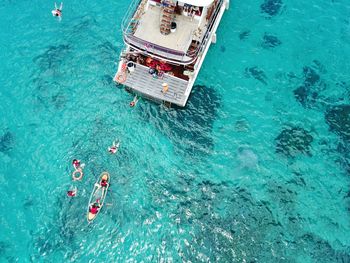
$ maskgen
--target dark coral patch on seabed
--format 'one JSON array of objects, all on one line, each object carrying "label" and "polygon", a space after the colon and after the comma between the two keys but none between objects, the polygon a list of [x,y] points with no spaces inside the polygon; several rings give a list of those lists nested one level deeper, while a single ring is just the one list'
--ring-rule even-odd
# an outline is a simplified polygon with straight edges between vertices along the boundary
[{"label": "dark coral patch on seabed", "polygon": [[0,152],[4,153],[8,153],[13,147],[14,140],[14,136],[10,131],[6,131],[0,138]]},{"label": "dark coral patch on seabed", "polygon": [[6,254],[11,247],[12,246],[8,243],[4,241],[0,241],[0,258],[6,255]]},{"label": "dark coral patch on seabed", "polygon": [[315,70],[310,67],[305,67],[303,68],[303,72],[305,80],[305,82],[304,80],[305,85],[311,86],[316,84],[320,79],[319,73],[318,75]]},{"label": "dark coral patch on seabed", "polygon": [[275,16],[280,13],[280,10],[283,5],[283,2],[280,0],[265,0],[263,4],[261,4],[260,9],[261,7],[261,12],[265,13],[272,17],[273,16]]},{"label": "dark coral patch on seabed", "polygon": [[97,46],[97,51],[99,52],[98,59],[100,59],[102,63],[111,63],[113,62],[115,58],[115,54],[118,49],[117,46],[114,45],[110,42],[108,40]]},{"label": "dark coral patch on seabed", "polygon": [[262,47],[266,49],[273,48],[278,46],[282,44],[281,42],[276,36],[265,33],[263,37]]},{"label": "dark coral patch on seabed", "polygon": [[248,68],[245,69],[245,76],[249,78],[250,77],[252,77],[264,84],[267,85],[266,78],[267,80],[267,78],[263,70],[260,69],[256,66]]},{"label": "dark coral patch on seabed", "polygon": [[242,31],[239,35],[239,39],[241,40],[244,40],[249,36],[250,32],[250,30],[244,30],[246,31]]},{"label": "dark coral patch on seabed", "polygon": [[345,263],[346,262],[350,262],[350,256],[349,252],[334,249],[329,242],[312,233],[307,233],[300,237],[298,242],[299,246],[303,247],[303,251],[308,251],[311,258],[315,260],[314,262],[320,262],[319,259],[322,259],[322,262],[328,263],[339,262]]},{"label": "dark coral patch on seabed", "polygon": [[283,129],[281,133],[275,138],[276,144],[276,152],[281,153],[288,157],[294,157],[299,154],[304,154],[311,155],[311,144],[313,140],[312,136],[309,132],[304,129],[300,127],[290,127]]},{"label": "dark coral patch on seabed", "polygon": [[343,139],[349,142],[350,138],[350,105],[339,105],[337,106],[333,106],[328,108],[325,113],[325,118],[326,122],[329,126],[330,130],[338,135]]},{"label": "dark coral patch on seabed", "polygon": [[350,146],[350,105],[346,104],[341,104],[343,105],[332,106],[327,109],[325,113],[325,120],[329,127],[330,131],[338,135],[340,139],[336,148],[337,151],[340,155],[338,161],[341,166],[350,174],[350,150],[349,152]]},{"label": "dark coral patch on seabed", "polygon": [[303,76],[304,78],[303,85],[299,86],[298,88],[294,90],[294,94],[296,98],[304,108],[311,108],[316,103],[319,96],[319,93],[323,87],[321,87],[320,76],[313,68],[307,66],[303,68]]}]

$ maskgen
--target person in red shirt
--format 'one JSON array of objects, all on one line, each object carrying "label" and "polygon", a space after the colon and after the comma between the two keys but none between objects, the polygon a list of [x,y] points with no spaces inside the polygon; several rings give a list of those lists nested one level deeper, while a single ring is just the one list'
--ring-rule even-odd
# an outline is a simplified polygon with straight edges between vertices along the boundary
[{"label": "person in red shirt", "polygon": [[148,57],[146,60],[146,65],[150,68],[156,68],[157,64],[157,61],[152,59],[153,58]]},{"label": "person in red shirt", "polygon": [[74,191],[70,190],[68,191],[67,192],[67,196],[71,197],[75,197],[76,195],[76,193]]},{"label": "person in red shirt", "polygon": [[89,212],[93,214],[97,214],[99,210],[100,206],[99,203],[95,203],[90,207]]},{"label": "person in red shirt", "polygon": [[103,187],[107,187],[108,183],[107,184],[107,180],[102,180],[101,183],[102,188]]},{"label": "person in red shirt", "polygon": [[75,187],[71,190],[67,191],[67,196],[70,197],[75,197],[77,193],[77,188]]},{"label": "person in red shirt", "polygon": [[80,160],[74,159],[72,162],[74,168],[77,169],[81,166]]}]

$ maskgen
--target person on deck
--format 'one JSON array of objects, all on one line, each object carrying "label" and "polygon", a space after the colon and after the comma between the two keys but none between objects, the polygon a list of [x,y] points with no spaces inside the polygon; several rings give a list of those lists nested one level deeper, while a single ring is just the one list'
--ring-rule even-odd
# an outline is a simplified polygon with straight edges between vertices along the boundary
[{"label": "person on deck", "polygon": [[146,66],[150,67],[148,68],[154,68],[152,69],[156,68],[157,62],[153,59],[151,57],[147,57],[146,62]]},{"label": "person on deck", "polygon": [[156,68],[158,71],[162,71],[167,72],[172,70],[172,67],[164,61],[160,61],[157,66]]}]

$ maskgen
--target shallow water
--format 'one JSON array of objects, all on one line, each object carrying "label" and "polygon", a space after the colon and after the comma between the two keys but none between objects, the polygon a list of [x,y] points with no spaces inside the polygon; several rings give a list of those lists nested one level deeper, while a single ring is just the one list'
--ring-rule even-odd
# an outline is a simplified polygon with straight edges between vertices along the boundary
[{"label": "shallow water", "polygon": [[[350,4],[346,1],[299,1],[262,0],[232,1],[217,32],[217,42],[209,51],[186,109],[169,109],[142,99],[134,109],[129,107],[132,96],[111,82],[122,45],[120,25],[129,1],[108,2],[74,1],[64,3],[63,18],[60,23],[51,16],[52,3],[30,3],[26,1],[3,1],[0,5],[0,61],[1,109],[0,136],[1,229],[0,236],[0,261],[17,262],[74,262],[182,262],[350,262],[349,169],[349,106]],[[111,173],[112,185],[104,208],[95,223],[88,225],[85,216],[88,199],[96,178],[105,169]],[[84,180],[78,183],[78,196],[71,200],[64,194],[71,184],[72,158],[77,158],[86,164]],[[107,153],[107,148],[116,137],[121,140],[121,149],[115,157]]]}]

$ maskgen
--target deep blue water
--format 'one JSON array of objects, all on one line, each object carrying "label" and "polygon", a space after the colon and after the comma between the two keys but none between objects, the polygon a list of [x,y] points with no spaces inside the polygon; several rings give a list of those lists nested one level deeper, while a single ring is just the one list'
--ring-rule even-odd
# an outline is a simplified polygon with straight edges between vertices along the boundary
[{"label": "deep blue water", "polygon": [[[128,7],[128,1],[70,1],[64,3],[63,18],[59,23],[50,13],[54,3],[4,0],[0,4],[0,113],[0,187],[2,195],[0,202],[0,262],[350,262],[350,191],[349,187],[350,157],[350,63],[350,2],[343,0],[312,1],[262,0],[232,1],[217,32],[217,43],[211,47],[186,108],[182,109],[169,109],[142,99],[134,109],[128,106],[133,97],[112,82],[119,54],[123,46],[120,26],[122,18]],[[105,206],[94,223],[87,225],[86,208],[93,185],[99,174],[104,170],[110,171],[112,184]],[[84,180],[75,184],[78,188],[78,197],[69,199],[65,193],[71,184],[72,158],[77,158],[86,164]],[[116,137],[122,141],[118,155],[108,155],[107,148]]]}]

